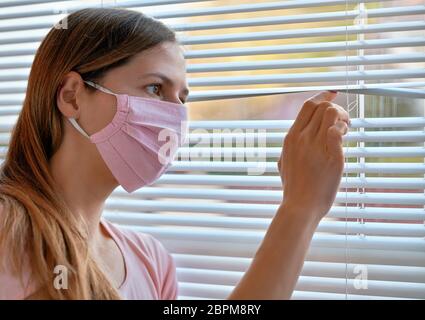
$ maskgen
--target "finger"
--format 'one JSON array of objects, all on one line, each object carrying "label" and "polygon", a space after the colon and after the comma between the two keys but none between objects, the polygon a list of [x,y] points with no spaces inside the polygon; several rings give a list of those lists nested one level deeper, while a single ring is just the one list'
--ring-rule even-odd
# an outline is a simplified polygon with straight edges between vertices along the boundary
[{"label": "finger", "polygon": [[324,91],[315,95],[304,102],[303,106],[296,119],[291,129],[295,132],[299,132],[303,130],[307,126],[311,119],[319,103],[323,101],[332,101],[336,97],[337,93],[329,91]]},{"label": "finger", "polygon": [[329,127],[330,127],[337,123],[337,121],[343,121],[348,124],[350,123],[349,115],[347,111],[346,111],[341,107],[337,105],[333,104],[332,106],[326,109],[321,123],[320,126],[318,135],[322,137],[325,135]]},{"label": "finger", "polygon": [[311,101],[317,104],[318,104],[324,101],[332,101],[336,98],[337,94],[337,92],[335,91],[323,91],[319,93],[310,98],[309,101]]},{"label": "finger", "polygon": [[342,145],[342,137],[348,129],[347,123],[340,121],[339,120],[336,124],[328,128],[327,133],[327,138],[326,145],[329,156],[335,160],[344,161],[344,157]]}]

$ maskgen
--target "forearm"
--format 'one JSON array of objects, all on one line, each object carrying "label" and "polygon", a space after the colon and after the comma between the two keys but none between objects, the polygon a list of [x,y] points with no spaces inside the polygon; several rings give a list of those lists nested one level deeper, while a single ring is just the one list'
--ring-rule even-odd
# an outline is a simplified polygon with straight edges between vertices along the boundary
[{"label": "forearm", "polygon": [[287,206],[281,205],[278,210],[268,229],[266,234],[249,268],[228,298],[229,299],[289,299],[294,289],[301,271],[310,242],[319,222],[314,214],[306,214],[306,212],[300,212],[301,208]]}]

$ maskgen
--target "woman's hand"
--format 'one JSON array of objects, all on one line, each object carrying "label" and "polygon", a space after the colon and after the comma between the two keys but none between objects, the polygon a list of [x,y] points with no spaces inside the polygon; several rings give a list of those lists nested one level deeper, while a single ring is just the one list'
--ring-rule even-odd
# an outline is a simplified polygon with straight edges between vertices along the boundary
[{"label": "woman's hand", "polygon": [[319,220],[328,212],[334,202],[344,168],[344,158],[342,146],[342,136],[348,132],[349,115],[342,107],[331,102],[336,96],[335,92],[326,91],[318,94],[305,102],[293,125],[286,136],[284,141],[283,152],[278,162],[278,166],[284,189],[284,197],[282,205],[286,207],[296,208],[299,213],[312,214]]},{"label": "woman's hand", "polygon": [[284,151],[280,158],[278,164],[284,186],[284,199],[282,205],[278,209],[250,266],[228,298],[233,299],[289,299],[295,287],[314,233],[321,218],[325,215],[332,205],[338,189],[344,166],[344,160],[342,146],[342,136],[348,131],[349,115],[341,107],[331,103],[337,93],[323,92],[308,100],[304,105],[284,141]]}]

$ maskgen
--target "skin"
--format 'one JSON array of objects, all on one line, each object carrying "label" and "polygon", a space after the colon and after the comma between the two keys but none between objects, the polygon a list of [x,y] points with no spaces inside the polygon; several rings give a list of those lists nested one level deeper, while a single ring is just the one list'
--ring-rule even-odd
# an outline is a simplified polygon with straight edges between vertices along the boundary
[{"label": "skin", "polygon": [[[310,241],[318,223],[332,205],[341,178],[344,161],[342,149],[342,137],[347,131],[348,114],[343,108],[331,103],[337,93],[325,92],[306,102],[284,141],[285,151],[278,164],[280,173],[284,182],[284,198],[250,267],[228,299],[289,299],[301,270]],[[70,208],[85,219],[90,229],[90,246],[96,260],[114,285],[119,288],[125,277],[124,261],[120,250],[110,236],[99,224],[105,201],[118,184],[101,157],[94,144],[72,127],[68,121],[64,121],[64,138],[60,147],[51,159],[50,166],[53,177]],[[126,64],[109,71],[98,83],[114,92],[178,103],[183,103],[187,97],[186,67],[182,49],[178,44],[167,42],[136,55]],[[88,91],[78,73],[72,71],[65,76],[57,97],[57,105],[64,117],[74,117],[85,131],[90,135],[105,127],[112,119],[116,111],[116,97],[99,91]],[[171,82],[166,82],[156,76],[146,74],[159,72],[170,78]]]}]

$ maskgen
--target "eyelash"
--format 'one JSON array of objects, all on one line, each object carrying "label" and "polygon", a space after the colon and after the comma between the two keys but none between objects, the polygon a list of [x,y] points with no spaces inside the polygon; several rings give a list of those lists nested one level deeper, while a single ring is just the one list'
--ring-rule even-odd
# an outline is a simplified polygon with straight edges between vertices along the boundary
[{"label": "eyelash", "polygon": [[[158,86],[160,91],[162,87],[162,84],[158,83],[153,83],[148,85],[147,84],[146,88],[154,86]],[[180,101],[184,104],[187,102],[183,99],[180,99]],[[154,94],[156,93],[151,93]]]}]

